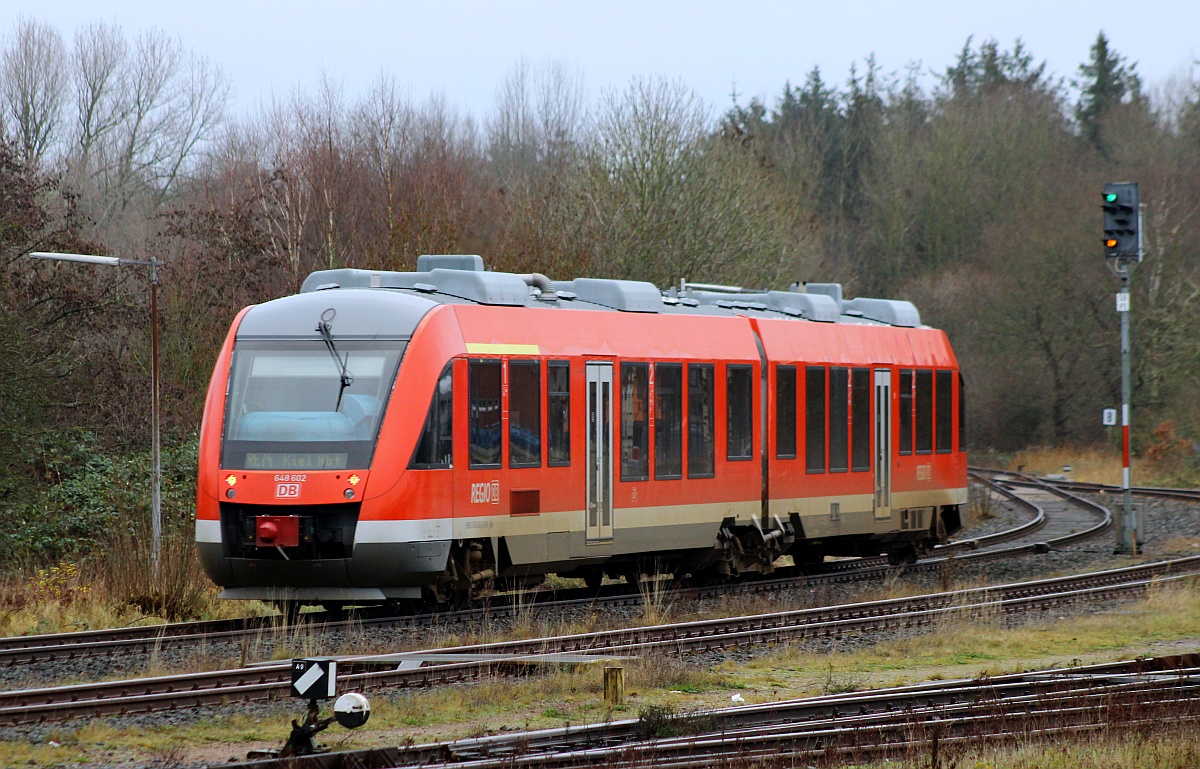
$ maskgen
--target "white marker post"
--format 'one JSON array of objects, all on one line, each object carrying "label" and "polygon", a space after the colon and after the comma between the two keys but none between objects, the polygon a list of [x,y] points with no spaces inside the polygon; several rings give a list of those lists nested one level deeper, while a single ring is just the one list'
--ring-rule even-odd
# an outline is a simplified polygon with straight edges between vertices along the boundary
[{"label": "white marker post", "polygon": [[336,694],[337,661],[326,658],[302,658],[292,660],[292,697],[313,700],[333,698]]}]

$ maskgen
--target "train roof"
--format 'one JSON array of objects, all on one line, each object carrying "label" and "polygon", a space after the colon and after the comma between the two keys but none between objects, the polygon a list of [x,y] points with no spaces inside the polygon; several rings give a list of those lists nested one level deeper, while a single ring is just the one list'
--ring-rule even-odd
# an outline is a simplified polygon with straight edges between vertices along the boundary
[{"label": "train roof", "polygon": [[823,323],[867,324],[909,328],[923,328],[917,308],[909,301],[868,298],[843,299],[840,284],[808,284],[789,291],[747,290],[741,287],[686,283],[663,291],[649,282],[609,279],[581,278],[555,282],[540,274],[518,274],[485,270],[482,258],[476,255],[423,255],[418,258],[417,271],[410,272],[340,269],[312,272],[302,285],[301,295],[341,289],[374,289],[406,294],[434,304],[475,304],[479,305],[575,309],[607,312],[734,316],[789,319]]}]

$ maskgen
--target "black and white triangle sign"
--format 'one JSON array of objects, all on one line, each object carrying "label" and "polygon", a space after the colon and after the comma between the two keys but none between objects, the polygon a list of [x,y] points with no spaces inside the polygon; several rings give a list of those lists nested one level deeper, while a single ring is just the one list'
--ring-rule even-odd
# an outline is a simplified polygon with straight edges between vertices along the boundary
[{"label": "black and white triangle sign", "polygon": [[293,697],[312,700],[333,698],[336,694],[336,661],[328,659],[292,659],[292,681],[291,692]]}]

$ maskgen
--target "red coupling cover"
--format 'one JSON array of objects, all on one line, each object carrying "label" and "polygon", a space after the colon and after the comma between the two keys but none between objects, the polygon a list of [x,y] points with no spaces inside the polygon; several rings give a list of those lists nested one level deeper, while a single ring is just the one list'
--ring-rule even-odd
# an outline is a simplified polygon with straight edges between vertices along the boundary
[{"label": "red coupling cover", "polygon": [[299,545],[299,516],[257,516],[256,521],[256,547],[295,547]]}]

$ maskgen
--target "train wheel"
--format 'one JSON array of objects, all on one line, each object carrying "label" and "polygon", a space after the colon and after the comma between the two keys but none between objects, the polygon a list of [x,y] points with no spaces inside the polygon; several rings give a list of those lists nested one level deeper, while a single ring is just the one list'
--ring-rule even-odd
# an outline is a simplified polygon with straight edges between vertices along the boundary
[{"label": "train wheel", "polygon": [[599,590],[602,584],[604,575],[602,570],[596,569],[584,572],[582,576],[586,587],[590,590],[595,591]]},{"label": "train wheel", "polygon": [[294,624],[298,621],[300,612],[302,605],[299,601],[275,601],[273,605],[280,611],[284,623],[290,625]]},{"label": "train wheel", "polygon": [[798,552],[793,552],[792,554],[794,565],[806,573],[819,572],[824,562],[824,555],[811,549]]},{"label": "train wheel", "polygon": [[400,616],[406,616],[421,613],[424,608],[420,599],[406,598],[390,599],[386,605],[388,611]]},{"label": "train wheel", "polygon": [[429,607],[431,613],[438,612],[457,611],[470,607],[470,594],[466,591],[458,589],[449,584],[438,584],[435,589],[429,586],[422,588],[422,599],[425,605]]},{"label": "train wheel", "polygon": [[918,559],[918,553],[915,545],[908,543],[896,545],[888,549],[887,554],[888,564],[894,566],[907,565],[915,563]]}]

